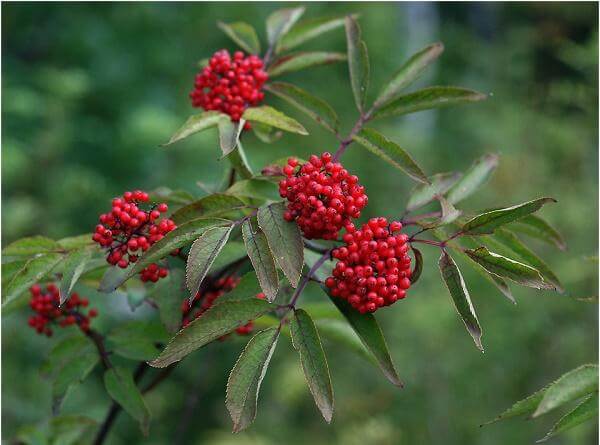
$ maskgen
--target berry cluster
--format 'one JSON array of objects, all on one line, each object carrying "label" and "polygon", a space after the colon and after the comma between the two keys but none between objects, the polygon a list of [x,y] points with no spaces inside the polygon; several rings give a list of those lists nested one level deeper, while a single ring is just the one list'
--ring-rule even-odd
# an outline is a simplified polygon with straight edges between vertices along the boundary
[{"label": "berry cluster", "polygon": [[44,292],[39,284],[33,285],[30,289],[31,297],[30,308],[37,313],[29,318],[28,324],[39,333],[47,335],[49,338],[54,333],[49,325],[56,324],[61,327],[65,327],[77,324],[81,330],[85,332],[89,331],[91,318],[97,317],[98,313],[96,309],[89,309],[86,315],[83,308],[89,306],[89,301],[85,298],[80,298],[77,293],[72,293],[69,300],[61,307],[59,307],[60,297],[58,287],[51,283],[46,286],[46,291]]},{"label": "berry cluster", "polygon": [[358,218],[362,210],[368,202],[364,187],[359,184],[357,176],[351,174],[339,163],[332,162],[332,154],[325,152],[319,157],[313,154],[307,162],[298,168],[298,161],[294,158],[290,158],[283,170],[286,178],[279,182],[279,190],[280,196],[288,200],[287,210],[284,216],[286,220],[291,221],[296,220],[305,237],[309,239],[324,239],[329,240],[336,239],[340,230],[345,226],[351,223],[351,218]]},{"label": "berry cluster", "polygon": [[[199,317],[205,312],[212,307],[215,302],[219,297],[235,288],[241,279],[235,275],[225,276],[212,283],[204,290],[197,293],[194,299],[191,303],[187,297],[182,303],[182,327],[186,327],[190,322]],[[252,332],[253,328],[253,322],[251,321],[246,324],[239,326],[235,331],[241,335],[246,335]],[[264,299],[265,295],[262,293],[258,293],[256,298]]]},{"label": "berry cluster", "polygon": [[346,226],[347,233],[342,237],[346,245],[333,250],[332,254],[338,261],[333,271],[333,276],[327,278],[325,284],[330,290],[331,295],[347,300],[356,309],[362,313],[373,312],[381,307],[389,305],[405,297],[406,291],[411,285],[410,279],[411,273],[410,267],[411,259],[408,254],[408,235],[398,233],[402,228],[402,224],[396,221],[389,223],[384,217],[370,219],[359,231],[351,224]]},{"label": "berry cluster", "polygon": [[[132,192],[127,190],[122,197],[113,199],[112,204],[112,210],[108,213],[102,214],[99,219],[101,224],[97,225],[92,239],[103,247],[108,249],[107,262],[112,265],[116,265],[121,268],[126,268],[129,264],[137,262],[140,253],[146,251],[152,245],[164,237],[163,236],[177,227],[172,220],[165,218],[159,220],[161,214],[167,212],[168,206],[162,203],[145,210],[139,207],[143,203],[148,203],[149,197],[147,193],[138,190]],[[150,281],[155,282],[159,279],[167,276],[168,270],[153,263],[140,272],[142,281]],[[179,252],[175,251],[174,256]]]},{"label": "berry cluster", "polygon": [[227,50],[222,50],[215,53],[211,58],[207,66],[196,76],[194,88],[190,95],[193,107],[200,107],[206,110],[216,110],[229,115],[234,122],[239,121],[245,109],[249,107],[258,105],[264,98],[264,94],[261,90],[269,75],[263,69],[263,62],[259,57],[252,55],[246,57],[242,51],[236,51],[232,58]]}]

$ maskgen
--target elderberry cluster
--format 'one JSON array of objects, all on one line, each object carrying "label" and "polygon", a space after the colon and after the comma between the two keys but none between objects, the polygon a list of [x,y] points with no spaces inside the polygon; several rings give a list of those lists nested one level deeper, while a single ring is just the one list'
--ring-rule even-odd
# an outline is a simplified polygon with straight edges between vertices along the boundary
[{"label": "elderberry cluster", "polygon": [[258,105],[264,98],[264,94],[261,90],[268,77],[267,72],[263,70],[263,61],[258,57],[254,55],[245,56],[243,52],[237,50],[232,58],[227,50],[222,50],[215,53],[201,72],[196,75],[194,88],[190,94],[193,106],[202,108],[206,110],[216,110],[229,115],[234,122],[239,121],[245,109],[249,107]]},{"label": "elderberry cluster", "polygon": [[[138,190],[136,191],[126,191],[122,197],[113,199],[111,211],[99,216],[100,224],[96,226],[93,240],[108,250],[107,260],[109,264],[124,268],[138,260],[140,254],[177,227],[173,221],[166,218],[160,219],[162,214],[168,211],[168,207],[164,202],[144,210],[140,206],[149,202],[148,193]],[[141,280],[155,282],[168,275],[168,270],[154,262],[140,272]],[[171,253],[176,255],[178,251]]]},{"label": "elderberry cluster", "polygon": [[371,219],[358,230],[351,223],[345,227],[347,232],[343,237],[345,246],[334,249],[332,253],[333,257],[339,260],[333,271],[333,275],[327,278],[325,284],[330,290],[331,295],[347,300],[350,305],[362,313],[373,312],[381,307],[390,305],[406,296],[406,290],[410,287],[411,259],[408,254],[409,246],[407,242],[408,236],[404,234],[398,233],[402,228],[402,223],[396,221],[389,223],[385,217]]},{"label": "elderberry cluster", "polygon": [[96,309],[89,309],[86,315],[84,308],[89,305],[88,299],[79,297],[78,293],[72,293],[69,300],[65,302],[63,306],[59,306],[60,301],[59,290],[56,285],[51,283],[46,286],[45,292],[39,284],[33,285],[30,289],[31,296],[30,307],[37,314],[31,316],[28,321],[29,326],[36,330],[40,334],[44,334],[49,337],[53,335],[52,325],[57,325],[60,327],[65,327],[73,325],[78,325],[81,330],[85,332],[89,331],[91,318],[97,317],[98,313]]},{"label": "elderberry cluster", "polygon": [[[190,322],[199,317],[209,309],[210,309],[219,297],[235,288],[239,284],[240,278],[231,274],[230,276],[220,278],[208,286],[205,290],[197,292],[192,302],[186,298],[182,303],[181,312],[182,310],[182,327],[186,327]],[[251,321],[246,324],[239,326],[235,331],[240,335],[247,335],[253,331],[253,322]],[[265,299],[265,294],[259,293],[256,298]]]},{"label": "elderberry cluster", "polygon": [[358,183],[358,177],[350,174],[340,163],[332,162],[332,155],[326,152],[319,157],[315,155],[310,156],[309,161],[298,168],[298,161],[294,158],[290,158],[283,170],[286,178],[279,182],[279,190],[280,196],[288,200],[287,210],[284,215],[287,221],[295,220],[306,238],[332,240],[337,238],[340,230],[345,226],[351,223],[351,218],[358,218],[362,210],[368,202],[364,187]]}]

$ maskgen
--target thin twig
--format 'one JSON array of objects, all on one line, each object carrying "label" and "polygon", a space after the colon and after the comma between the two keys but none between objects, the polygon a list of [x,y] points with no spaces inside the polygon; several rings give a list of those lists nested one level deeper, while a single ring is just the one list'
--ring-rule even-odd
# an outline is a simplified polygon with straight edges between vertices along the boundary
[{"label": "thin twig", "polygon": [[422,243],[439,247],[444,247],[445,245],[445,243],[431,240],[421,239],[412,239],[408,242],[413,243]]},{"label": "thin twig", "polygon": [[441,216],[441,212],[439,211],[434,211],[436,212],[424,213],[426,214],[417,215],[411,218],[406,218],[403,216],[400,221],[404,226],[413,225],[417,224],[421,220],[433,217],[437,217]]},{"label": "thin twig", "polygon": [[113,367],[109,359],[109,353],[105,348],[103,336],[95,330],[89,329],[91,330],[85,331],[85,335],[89,337],[94,343],[98,351],[100,358],[105,369],[109,369]]},{"label": "thin twig", "polygon": [[168,377],[169,377],[172,372],[173,372],[177,365],[175,363],[175,365],[167,367],[152,380],[146,387],[141,390],[142,394],[149,392],[157,386]]},{"label": "thin twig", "polygon": [[301,281],[295,291],[289,303],[289,308],[294,308],[297,301],[300,295],[316,271],[322,266],[324,262],[330,259],[330,250],[327,250],[311,268],[306,276],[303,276]]},{"label": "thin twig", "polygon": [[[113,401],[101,426],[97,433],[93,443],[95,445],[100,445],[103,443],[122,408],[117,402]],[[136,384],[139,382],[149,367],[145,362],[140,362],[134,372],[133,379]],[[106,368],[109,369],[113,366],[108,362],[110,366]]]},{"label": "thin twig", "polygon": [[306,248],[317,253],[321,253],[322,254],[330,251],[331,249],[327,247],[323,246],[311,241],[312,240],[304,239],[304,244]]},{"label": "thin twig", "polygon": [[338,148],[333,156],[332,161],[337,162],[344,153],[348,147],[353,141],[353,137],[360,132],[364,124],[368,122],[371,118],[373,108],[366,113],[360,115],[357,121],[346,138],[342,139]]}]

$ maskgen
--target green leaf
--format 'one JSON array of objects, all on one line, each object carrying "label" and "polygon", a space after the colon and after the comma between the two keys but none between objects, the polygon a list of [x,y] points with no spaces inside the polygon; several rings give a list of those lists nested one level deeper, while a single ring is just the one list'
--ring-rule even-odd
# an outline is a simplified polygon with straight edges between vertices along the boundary
[{"label": "green leaf", "polygon": [[225,34],[245,51],[248,53],[256,55],[260,53],[260,43],[256,32],[252,26],[244,22],[224,23],[219,21],[217,25]]},{"label": "green leaf", "polygon": [[276,45],[287,33],[300,18],[303,14],[305,10],[304,6],[297,8],[291,8],[281,9],[274,12],[267,18],[266,23],[269,46],[276,47]]},{"label": "green leaf", "polygon": [[[333,269],[335,265],[333,261],[325,261],[321,267],[314,273],[315,278],[321,281],[325,281],[328,277],[332,275]],[[309,269],[313,267],[317,261],[321,260],[322,254],[314,252],[308,249],[304,249],[304,260]]]},{"label": "green leaf", "polygon": [[530,413],[533,413],[541,401],[549,385],[548,385],[514,404],[495,418],[483,424],[482,426],[494,423],[498,421]]},{"label": "green leaf", "polygon": [[566,403],[598,390],[598,365],[588,363],[566,373],[553,383],[550,386],[545,392],[543,397],[532,417],[534,418],[549,412],[556,408],[561,406]]},{"label": "green leaf", "polygon": [[399,96],[377,110],[373,113],[373,118],[400,115],[431,109],[466,103],[477,102],[487,98],[484,94],[468,89],[456,87],[449,87],[435,86],[420,90],[404,95]]},{"label": "green leaf", "polygon": [[490,211],[479,215],[466,222],[462,228],[463,233],[469,235],[481,235],[493,233],[496,228],[517,220],[539,210],[545,204],[549,202],[557,202],[552,198],[539,198],[528,202],[510,207]]},{"label": "green leaf", "polygon": [[487,154],[477,160],[458,182],[453,185],[447,193],[446,198],[451,204],[456,204],[472,194],[482,185],[487,181],[496,168],[498,164],[499,157],[494,154]]},{"label": "green leaf", "polygon": [[167,187],[159,187],[149,193],[151,202],[165,202],[169,204],[176,205],[185,205],[191,202],[196,198],[188,192],[184,190],[172,190]]},{"label": "green leaf", "polygon": [[144,435],[148,436],[150,417],[150,413],[140,392],[135,383],[131,373],[127,368],[118,367],[106,370],[104,374],[104,385],[109,395],[132,417],[137,420]]},{"label": "green leaf", "polygon": [[39,281],[51,271],[59,262],[63,260],[64,256],[60,254],[51,253],[41,256],[32,258],[14,275],[12,279],[7,285],[5,291],[2,296],[2,306],[6,305],[26,291],[34,284]]},{"label": "green leaf", "polygon": [[233,122],[228,119],[221,119],[218,124],[219,137],[220,147],[224,157],[228,155],[233,151],[234,151],[238,144],[240,135],[245,123],[245,119],[242,119],[238,122]]},{"label": "green leaf", "polygon": [[209,271],[209,274],[218,273],[224,268],[247,257],[246,247],[242,241],[232,241],[230,240],[223,248],[213,263]]},{"label": "green leaf", "polygon": [[258,396],[261,384],[274,351],[281,329],[273,327],[262,331],[253,336],[238,359],[228,378],[226,393],[226,405],[233,423],[233,432],[240,432],[253,422],[256,416]]},{"label": "green leaf", "polygon": [[293,346],[298,351],[307,383],[312,394],[316,404],[327,423],[330,423],[333,415],[334,407],[333,391],[327,361],[318,332],[311,317],[302,309],[294,310],[294,315],[290,321],[290,327]]},{"label": "green leaf", "polygon": [[231,165],[235,170],[238,175],[242,178],[247,179],[253,177],[253,173],[251,168],[246,157],[245,152],[243,148],[240,140],[238,138],[237,146],[237,150],[234,150],[226,156]]},{"label": "green leaf", "polygon": [[74,236],[63,238],[57,241],[64,249],[68,250],[72,250],[79,249],[92,246],[95,244],[91,237],[94,235],[90,234],[86,234]]},{"label": "green leaf", "polygon": [[186,282],[190,295],[190,304],[199,290],[201,284],[219,253],[228,240],[234,226],[230,225],[225,227],[213,227],[205,232],[193,243],[189,252],[186,267]]},{"label": "green leaf", "polygon": [[278,52],[286,51],[294,48],[309,40],[313,39],[326,32],[344,26],[345,22],[345,16],[337,17],[327,17],[304,20],[299,22],[291,28],[291,30],[282,38],[277,47]]},{"label": "green leaf", "polygon": [[321,335],[327,340],[334,342],[347,348],[361,357],[372,363],[377,364],[372,354],[367,349],[351,326],[344,320],[329,319],[317,319],[315,322]]},{"label": "green leaf", "polygon": [[594,418],[598,419],[598,391],[587,397],[587,398],[572,410],[570,411],[558,421],[546,435],[543,439],[537,441],[538,443],[546,440],[558,434],[574,427],[586,421]]},{"label": "green leaf", "polygon": [[249,179],[238,181],[225,191],[226,194],[243,198],[250,198],[268,201],[273,201],[281,199],[279,195],[277,184],[276,184],[271,181],[259,179]]},{"label": "green leaf", "polygon": [[[270,126],[257,122],[252,125],[252,130],[259,140],[263,141],[262,142],[270,144],[275,142],[283,136],[283,132],[276,129]],[[265,85],[264,89],[267,89],[267,86]]]},{"label": "green leaf", "polygon": [[443,251],[439,260],[439,266],[443,280],[448,288],[456,309],[464,324],[467,330],[472,337],[477,347],[483,352],[483,347],[481,341],[482,331],[462,275],[456,264],[447,252]]},{"label": "green leaf", "polygon": [[160,318],[161,321],[169,333],[176,333],[181,327],[182,317],[181,308],[182,302],[188,298],[188,292],[185,283],[185,277],[184,272],[180,269],[171,269],[168,276],[154,284],[151,289],[151,296],[158,305]]},{"label": "green leaf", "polygon": [[102,277],[99,284],[98,289],[101,292],[106,293],[110,293],[114,292],[117,288],[127,280],[133,267],[131,265],[123,269],[116,266],[108,267]]},{"label": "green leaf", "polygon": [[330,298],[346,319],[350,324],[365,346],[374,357],[379,367],[387,379],[396,386],[404,387],[398,375],[388,349],[385,339],[377,321],[371,313],[361,314],[353,308],[344,300],[330,296]]},{"label": "green leaf", "polygon": [[[333,320],[331,319],[344,320],[344,318],[337,308],[328,299],[324,301],[318,301],[303,303],[301,308],[309,313],[314,320],[326,319]],[[316,294],[319,299],[328,297],[324,287],[309,283],[305,291],[308,295],[309,291]]]},{"label": "green leaf", "polygon": [[55,415],[59,412],[63,401],[76,387],[80,383],[88,376],[99,361],[99,355],[94,345],[87,337],[80,335],[73,335],[64,339],[53,347],[40,369],[42,375],[50,380],[52,384],[52,410]]},{"label": "green leaf", "polygon": [[276,262],[295,289],[300,279],[303,264],[303,243],[300,231],[296,223],[286,221],[283,216],[285,211],[285,204],[282,202],[259,208],[257,216],[259,226],[265,234],[270,249]]},{"label": "green leaf", "polygon": [[133,312],[137,310],[146,300],[147,294],[145,287],[138,285],[141,283],[134,283],[136,284],[127,286],[126,293],[127,302],[131,311]]},{"label": "green leaf", "polygon": [[2,255],[7,256],[32,256],[38,254],[59,252],[65,249],[57,242],[49,238],[41,236],[32,236],[34,237],[23,238],[15,241],[2,249]]},{"label": "green leaf", "polygon": [[279,280],[274,259],[268,245],[266,237],[259,227],[254,231],[250,220],[246,220],[242,225],[242,234],[248,255],[255,270],[262,289],[265,294],[267,301],[272,302],[276,297],[279,285]]},{"label": "green leaf", "polygon": [[479,264],[489,272],[499,277],[508,279],[524,286],[540,289],[556,290],[553,284],[546,282],[538,271],[532,267],[489,251],[487,248],[482,246],[476,249],[468,249],[464,251],[471,259]]},{"label": "green leaf", "polygon": [[461,211],[457,209],[446,199],[442,196],[438,196],[437,198],[440,204],[441,208],[441,217],[438,224],[442,225],[451,223],[457,219],[461,215]]},{"label": "green leaf", "polygon": [[392,78],[381,91],[375,103],[376,108],[380,105],[385,103],[395,98],[399,92],[413,83],[431,63],[435,61],[443,51],[444,47],[441,42],[437,42],[424,48],[410,57],[392,77]]},{"label": "green leaf", "polygon": [[461,250],[456,250],[455,253],[461,256],[468,264],[472,266],[477,273],[483,277],[493,285],[510,301],[514,304],[517,304],[508,285],[504,279],[494,274],[489,272],[482,266],[480,264],[473,261]]},{"label": "green leaf", "polygon": [[308,135],[308,133],[302,125],[294,119],[287,116],[283,113],[269,106],[261,106],[259,107],[252,107],[245,110],[242,117],[247,121],[258,122],[293,133],[304,135]]},{"label": "green leaf", "polygon": [[256,318],[276,309],[276,307],[261,299],[252,298],[237,301],[229,300],[218,303],[177,333],[158,357],[148,364],[154,367],[165,367],[180,360],[193,351],[217,339]]},{"label": "green leaf", "polygon": [[370,69],[367,48],[365,42],[361,38],[361,30],[356,20],[350,16],[346,16],[345,24],[347,43],[347,49],[350,79],[353,93],[358,110],[363,113],[365,105],[369,81]]},{"label": "green leaf", "polygon": [[14,437],[14,442],[24,445],[49,445],[50,442],[48,436],[46,429],[41,426],[31,425],[24,425],[19,428]]},{"label": "green leaf", "polygon": [[430,184],[427,177],[416,163],[407,152],[403,150],[400,146],[373,129],[365,128],[358,134],[353,136],[353,140],[357,142],[371,152],[406,174],[413,179],[424,184]]},{"label": "green leaf", "polygon": [[17,273],[26,265],[29,260],[25,258],[17,261],[13,261],[6,263],[1,263],[1,268],[2,294],[5,294],[7,286]]},{"label": "green leaf", "polygon": [[500,228],[495,231],[494,238],[514,252],[524,261],[529,265],[536,269],[545,281],[553,285],[558,292],[562,293],[564,290],[558,278],[544,261],[531,250],[512,232],[503,228]]},{"label": "green leaf", "polygon": [[342,53],[332,52],[299,52],[282,56],[275,60],[268,69],[268,73],[271,78],[287,73],[298,71],[315,66],[323,65],[347,60],[346,59],[346,55]]},{"label": "green leaf", "polygon": [[97,427],[97,422],[87,417],[78,415],[64,415],[55,417],[50,420],[50,443],[56,445],[76,445],[86,443],[88,438],[92,437]]},{"label": "green leaf", "polygon": [[228,116],[216,111],[206,111],[201,113],[191,116],[184,124],[181,128],[179,128],[167,143],[163,144],[163,146],[167,146],[186,138],[189,136],[204,130],[218,125],[221,120],[229,120],[229,116]]},{"label": "green leaf", "polygon": [[419,184],[412,190],[407,207],[407,211],[412,211],[425,205],[434,200],[438,196],[442,195],[462,176],[458,173],[452,172],[450,173],[443,173],[434,175],[429,178],[430,185],[424,184]]},{"label": "green leaf", "polygon": [[220,193],[216,193],[204,197],[176,210],[170,217],[177,225],[180,225],[201,217],[206,217],[225,216],[234,211],[246,206],[240,199],[230,195]]},{"label": "green leaf", "polygon": [[562,235],[553,227],[543,219],[541,217],[531,214],[533,215],[528,215],[509,225],[510,229],[529,236],[538,239],[555,246],[561,250],[566,250],[567,245]]},{"label": "green leaf", "polygon": [[219,302],[239,300],[253,298],[262,291],[255,272],[248,272],[242,276],[237,286],[227,293],[219,297]]},{"label": "green leaf", "polygon": [[62,278],[59,291],[60,293],[60,305],[67,301],[75,285],[83,272],[84,272],[87,262],[91,259],[92,251],[88,249],[79,249],[81,250],[76,250],[67,256],[63,264],[63,269]]},{"label": "green leaf", "polygon": [[417,282],[420,277],[422,273],[423,267],[423,258],[422,253],[411,245],[412,250],[415,258],[415,266],[410,278],[411,285],[413,285]]},{"label": "green leaf", "polygon": [[282,82],[274,82],[264,86],[265,89],[279,97],[306,114],[318,123],[330,131],[335,133],[339,127],[339,123],[337,115],[330,105],[320,98],[316,97],[294,85]]},{"label": "green leaf", "polygon": [[232,223],[224,219],[216,218],[198,218],[183,224],[172,231],[167,233],[163,238],[151,246],[145,254],[141,256],[132,268],[128,268],[126,273],[120,279],[112,281],[111,285],[103,288],[103,292],[110,292],[114,290],[128,279],[139,272],[150,264],[156,262],[170,254],[174,250],[180,248],[196,239],[207,230],[212,227],[229,225]]},{"label": "green leaf", "polygon": [[[132,321],[122,324],[110,331],[107,337],[107,344],[110,350],[123,357],[133,360],[145,361],[153,359],[160,352],[157,346],[158,343],[165,343],[168,339],[167,333],[163,326],[158,322],[137,320],[139,321]],[[181,308],[181,301],[178,301],[178,307]],[[179,312],[181,322],[181,311],[180,314]]]}]

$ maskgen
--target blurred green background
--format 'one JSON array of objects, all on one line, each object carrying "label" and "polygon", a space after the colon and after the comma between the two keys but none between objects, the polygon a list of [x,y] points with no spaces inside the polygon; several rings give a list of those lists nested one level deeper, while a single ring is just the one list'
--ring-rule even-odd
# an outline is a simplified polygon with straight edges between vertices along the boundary
[{"label": "blurred green background", "polygon": [[[470,210],[513,204],[544,195],[559,199],[540,213],[564,233],[570,248],[564,253],[541,244],[531,244],[556,271],[568,291],[566,296],[514,287],[518,305],[514,307],[476,274],[464,270],[484,332],[485,355],[478,352],[461,324],[439,277],[436,249],[424,247],[425,273],[406,300],[378,313],[406,388],[396,390],[369,364],[343,350],[326,343],[336,398],[336,413],[332,425],[323,423],[305,386],[294,351],[283,337],[262,387],[257,421],[247,432],[232,436],[224,401],[226,377],[244,343],[239,339],[212,345],[186,359],[171,379],[146,397],[154,418],[148,444],[215,444],[527,444],[543,437],[559,413],[529,422],[517,419],[479,429],[480,424],[561,374],[585,362],[598,362],[597,307],[571,298],[597,295],[597,263],[598,217],[598,5],[594,3],[334,3],[310,3],[306,17],[357,12],[370,53],[373,98],[384,81],[412,52],[434,41],[443,40],[447,51],[418,84],[458,84],[492,94],[488,102],[384,120],[374,126],[408,150],[428,173],[466,169],[476,157],[491,151],[501,154],[501,164],[488,186],[462,206]],[[214,22],[243,20],[253,24],[264,38],[263,20],[279,5],[267,3],[114,3],[110,4],[8,3],[2,4],[2,243],[36,233],[56,238],[92,231],[98,214],[106,209],[110,198],[132,188],[153,189],[162,185],[202,195],[197,180],[215,188],[224,168],[212,130],[165,149],[159,147],[192,112],[187,95],[192,86],[197,61],[222,48],[235,49]],[[27,425],[42,423],[50,417],[50,389],[37,370],[55,339],[47,340],[26,327],[27,309],[2,319],[2,435],[5,440]],[[370,199],[364,217],[400,215],[413,183],[355,145],[343,160],[365,183]],[[257,170],[273,159],[335,149],[335,139],[274,97],[266,101],[300,120],[312,134],[308,137],[287,136],[270,146],[249,135],[244,145],[253,167]],[[356,118],[345,63],[295,73],[284,78],[328,100],[338,112],[348,130]],[[63,413],[83,414],[101,421],[109,405],[98,368],[65,402]],[[145,316],[143,311],[130,312],[125,302],[90,294],[101,311],[100,330],[122,320]],[[133,420],[121,414],[107,444],[141,443],[143,439]],[[596,444],[596,426],[591,422],[553,440],[557,444]],[[345,51],[344,31],[339,29],[308,43],[305,48]]]}]

